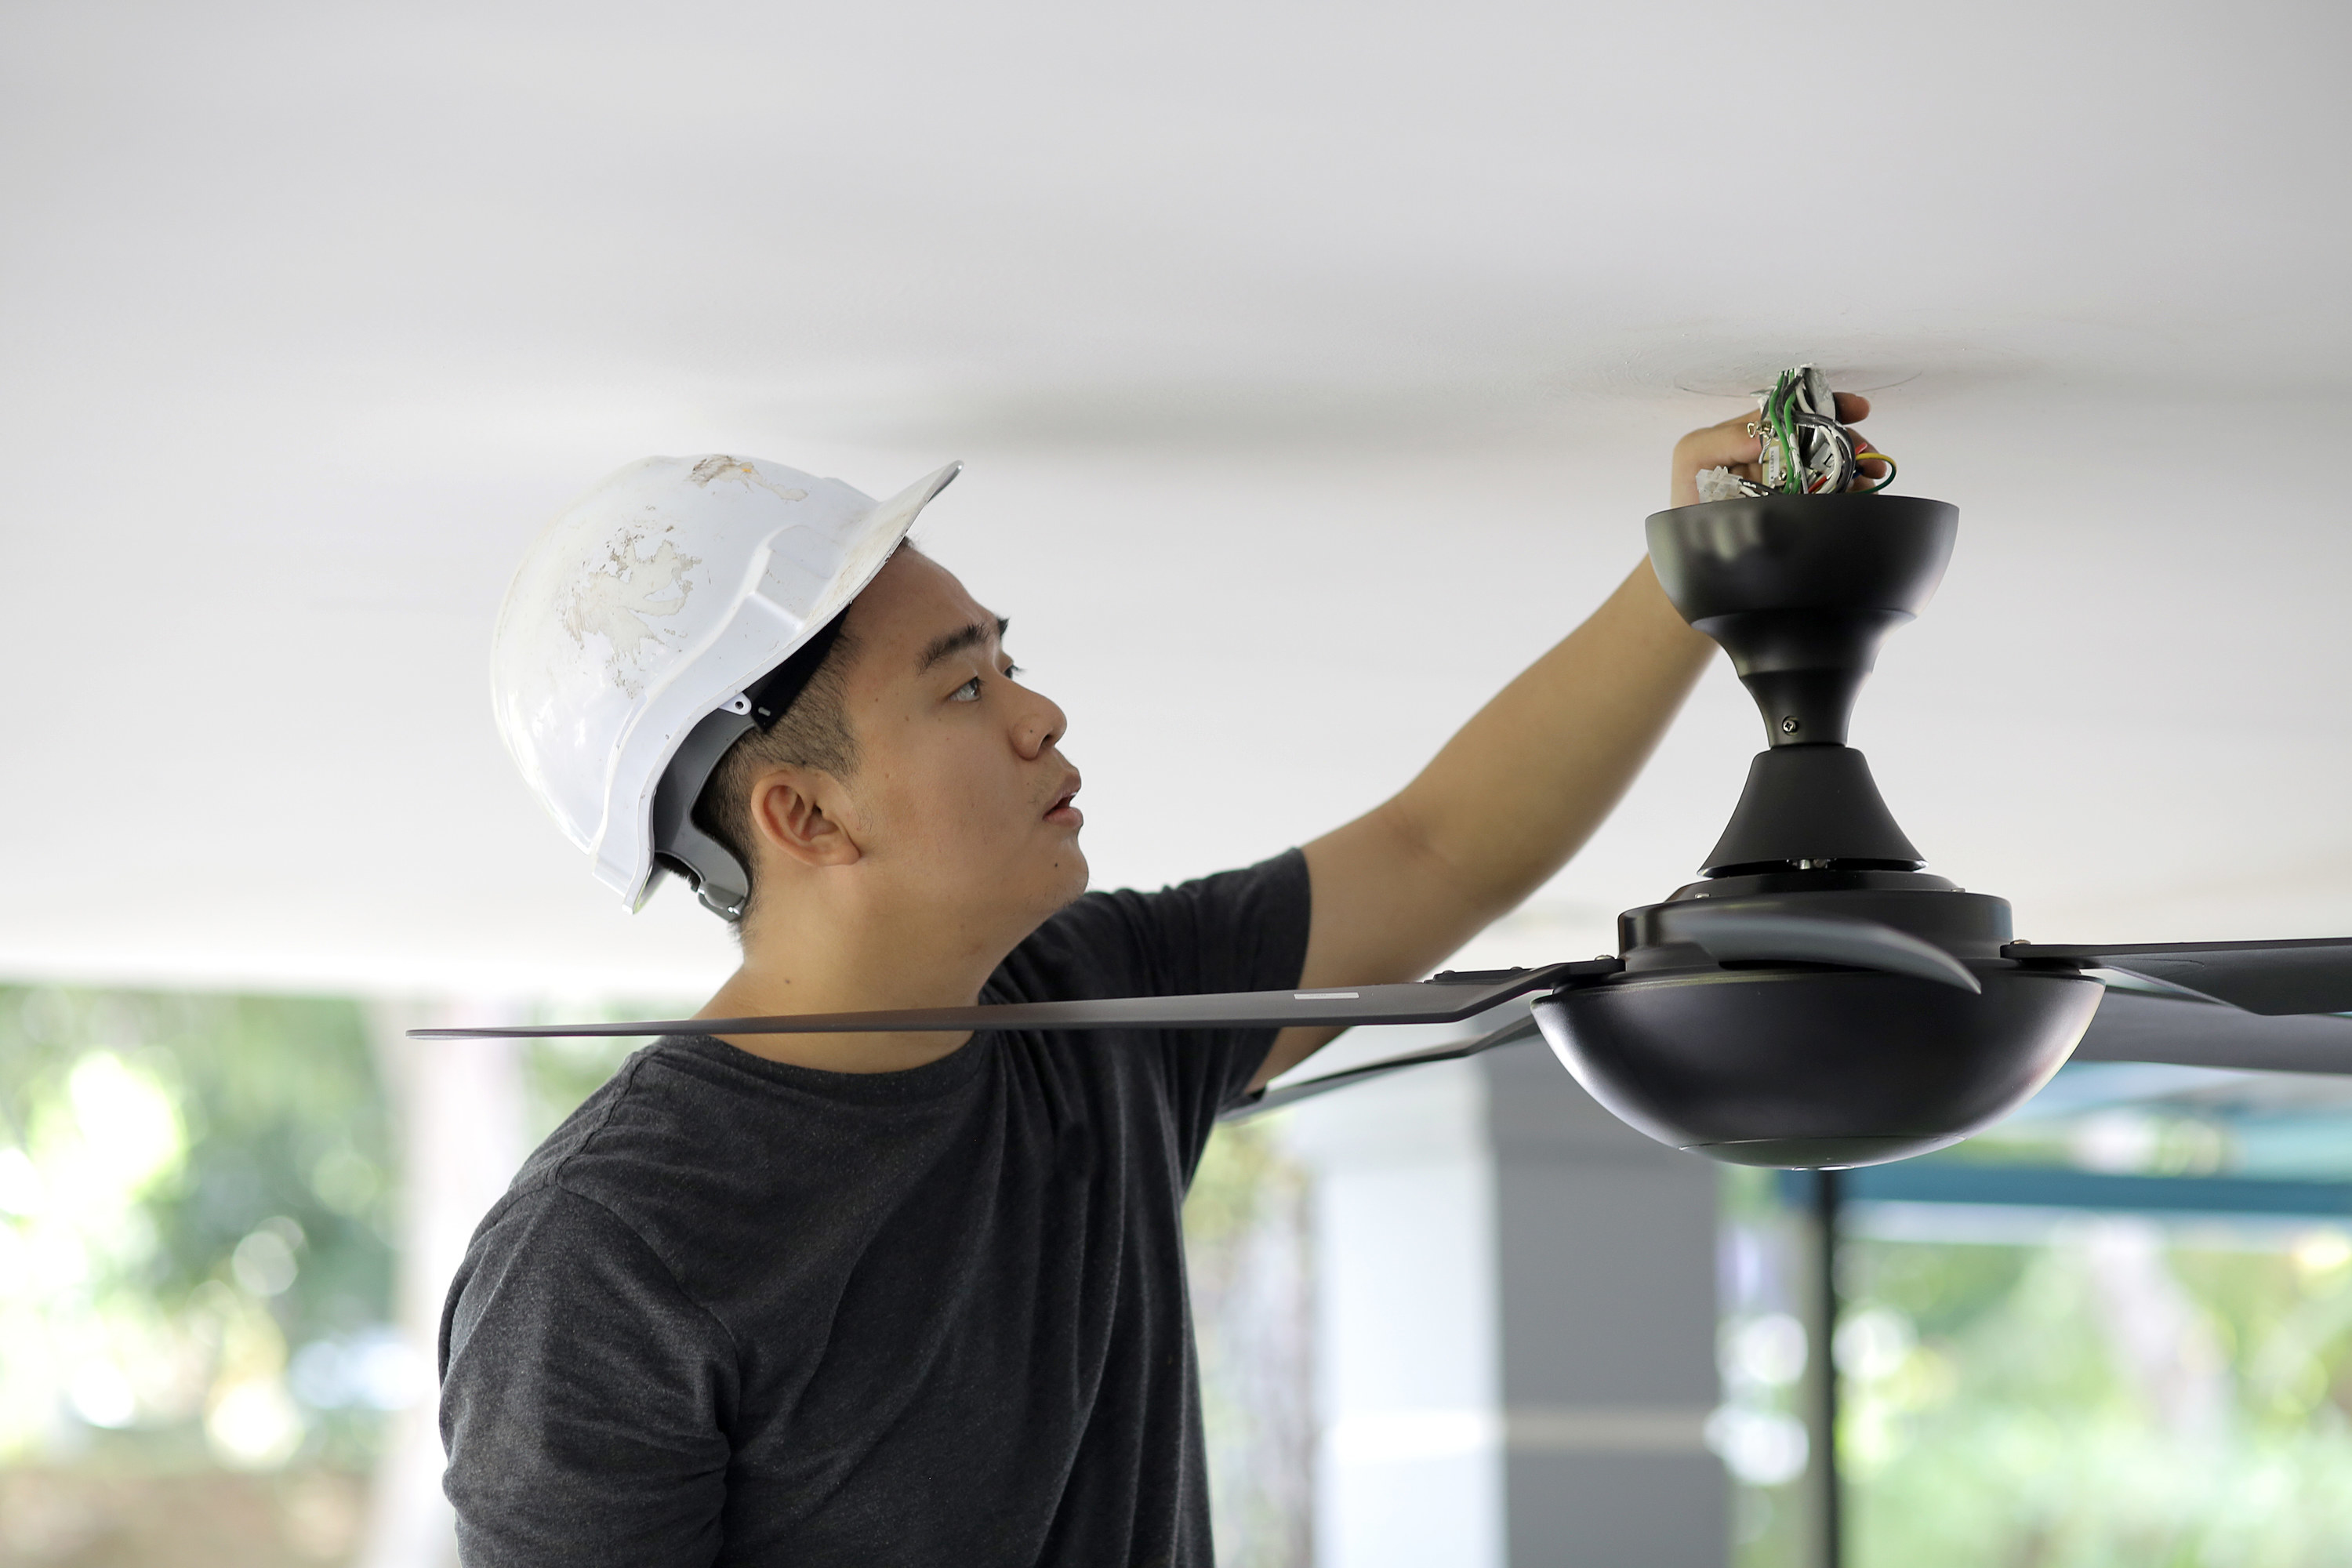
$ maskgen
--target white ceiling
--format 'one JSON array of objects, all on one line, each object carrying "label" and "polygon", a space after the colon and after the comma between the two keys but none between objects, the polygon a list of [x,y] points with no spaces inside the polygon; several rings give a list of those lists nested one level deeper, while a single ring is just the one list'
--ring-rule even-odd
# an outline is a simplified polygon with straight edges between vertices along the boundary
[{"label": "white ceiling", "polygon": [[[1721,395],[1809,356],[1881,393],[1873,433],[1904,461],[1903,489],[1961,504],[1963,543],[1937,605],[1890,645],[1856,733],[1934,868],[2018,901],[2021,933],[2045,941],[2352,931],[2351,306],[2344,286],[2352,12],[2338,5],[131,5],[81,2],[0,14],[0,485],[16,664],[0,719],[0,974],[574,994],[691,993],[724,972],[723,932],[674,892],[634,921],[614,907],[513,779],[488,722],[483,654],[503,581],[541,520],[601,473],[649,451],[741,450],[891,490],[950,456],[971,467],[926,521],[931,548],[1016,622],[1015,649],[1072,712],[1098,880],[1151,882],[1255,857],[1328,827],[1391,790],[1481,698],[1572,624],[1634,560],[1675,434],[1735,409]],[[1761,730],[1718,669],[1623,812],[1490,954],[1580,955],[1608,944],[1608,915],[1683,881],[1720,826]]]}]

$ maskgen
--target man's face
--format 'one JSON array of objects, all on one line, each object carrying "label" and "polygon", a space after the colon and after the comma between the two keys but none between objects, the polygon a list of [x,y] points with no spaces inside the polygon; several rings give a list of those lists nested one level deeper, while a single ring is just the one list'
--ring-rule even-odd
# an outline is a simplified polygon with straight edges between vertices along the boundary
[{"label": "man's face", "polygon": [[1077,841],[1083,819],[1072,802],[1080,776],[1057,750],[1067,719],[1054,702],[1021,684],[1001,642],[1002,620],[978,604],[950,572],[912,549],[901,549],[853,604],[845,627],[855,647],[845,675],[845,716],[858,752],[855,774],[843,785],[835,816],[859,845],[862,866],[882,898],[916,900],[974,944],[1015,943],[1045,918],[1085,891],[1088,869]]}]

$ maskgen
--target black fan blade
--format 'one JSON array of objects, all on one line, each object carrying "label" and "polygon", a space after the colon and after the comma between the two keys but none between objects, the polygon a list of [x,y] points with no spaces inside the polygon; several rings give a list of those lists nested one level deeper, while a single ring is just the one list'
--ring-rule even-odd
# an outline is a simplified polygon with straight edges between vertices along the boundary
[{"label": "black fan blade", "polygon": [[1331,1026],[1460,1022],[1511,998],[1574,979],[1613,973],[1622,965],[1614,958],[1513,970],[1447,972],[1426,982],[1328,989],[1139,997],[761,1017],[410,1030],[415,1038],[625,1037],[677,1034],[724,1035],[972,1030]]},{"label": "black fan blade", "polygon": [[2352,1019],[2318,1016],[2256,1015],[2225,1005],[2109,989],[2074,1055],[2074,1060],[2148,1062],[2223,1068],[2333,1074],[2352,1073]]},{"label": "black fan blade", "polygon": [[1762,961],[1821,963],[1905,974],[1980,994],[1981,985],[1967,968],[1944,949],[1877,921],[1846,916],[1797,915],[1694,902],[1661,909],[1657,926],[1663,937],[1696,945],[1717,962]]},{"label": "black fan blade", "polygon": [[2131,944],[2101,947],[2012,942],[2002,950],[2008,957],[2066,959],[2131,973],[2192,991],[2253,1014],[2270,1016],[2352,1012],[2352,938],[2229,942]]},{"label": "black fan blade", "polygon": [[1403,1054],[1280,1088],[1265,1089],[1221,1113],[1219,1121],[1242,1121],[1395,1070],[1441,1061],[1465,1058],[1498,1047],[1537,1037],[1541,1031],[1531,1015],[1483,1036],[1465,1042]]}]

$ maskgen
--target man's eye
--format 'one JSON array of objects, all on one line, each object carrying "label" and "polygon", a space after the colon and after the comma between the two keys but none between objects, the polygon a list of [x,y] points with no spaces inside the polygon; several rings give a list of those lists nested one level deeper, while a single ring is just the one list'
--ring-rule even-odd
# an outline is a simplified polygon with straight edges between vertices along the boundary
[{"label": "man's eye", "polygon": [[973,702],[979,700],[982,683],[981,679],[975,676],[955,689],[950,695],[950,700],[962,702]]},{"label": "man's eye", "polygon": [[1008,660],[1003,674],[1008,679],[1016,679],[1026,672],[1024,668]]}]

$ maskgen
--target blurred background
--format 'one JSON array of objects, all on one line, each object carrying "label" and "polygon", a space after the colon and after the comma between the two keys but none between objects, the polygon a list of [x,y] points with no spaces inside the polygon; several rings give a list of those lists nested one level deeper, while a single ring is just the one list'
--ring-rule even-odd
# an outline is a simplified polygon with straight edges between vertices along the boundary
[{"label": "blurred background", "polygon": [[[464,1237],[531,1144],[619,1062],[622,1047],[413,1044],[414,1024],[659,1015],[696,1005],[730,968],[725,931],[674,889],[630,918],[535,809],[493,735],[484,655],[505,581],[541,524],[598,476],[646,453],[748,452],[888,493],[953,457],[969,468],[923,521],[926,546],[1015,624],[1011,646],[1072,716],[1097,886],[1155,885],[1277,851],[1371,805],[1633,565],[1674,438],[1801,359],[1869,394],[1902,489],[1961,506],[1961,546],[1930,613],[1888,644],[1855,735],[1930,868],[2015,902],[2020,935],[2052,942],[2339,934],[2352,928],[2352,562],[2345,9],[2329,5],[145,5],[20,1],[0,9],[0,518],[10,567],[0,758],[0,1563],[446,1563],[430,1326]],[[1847,1563],[2323,1564],[2352,1559],[2352,1104],[2332,1080],[2078,1066],[2005,1127],[1948,1155],[1854,1178],[1825,1237],[1818,1193],[1623,1143],[1547,1058],[1500,1053],[1220,1134],[1190,1206],[1221,1555],[1241,1564],[1823,1562],[1825,1455],[1842,1458]],[[1546,961],[1612,949],[1612,916],[1685,881],[1727,814],[1757,738],[1746,695],[1717,668],[1609,827],[1465,963]]]}]

